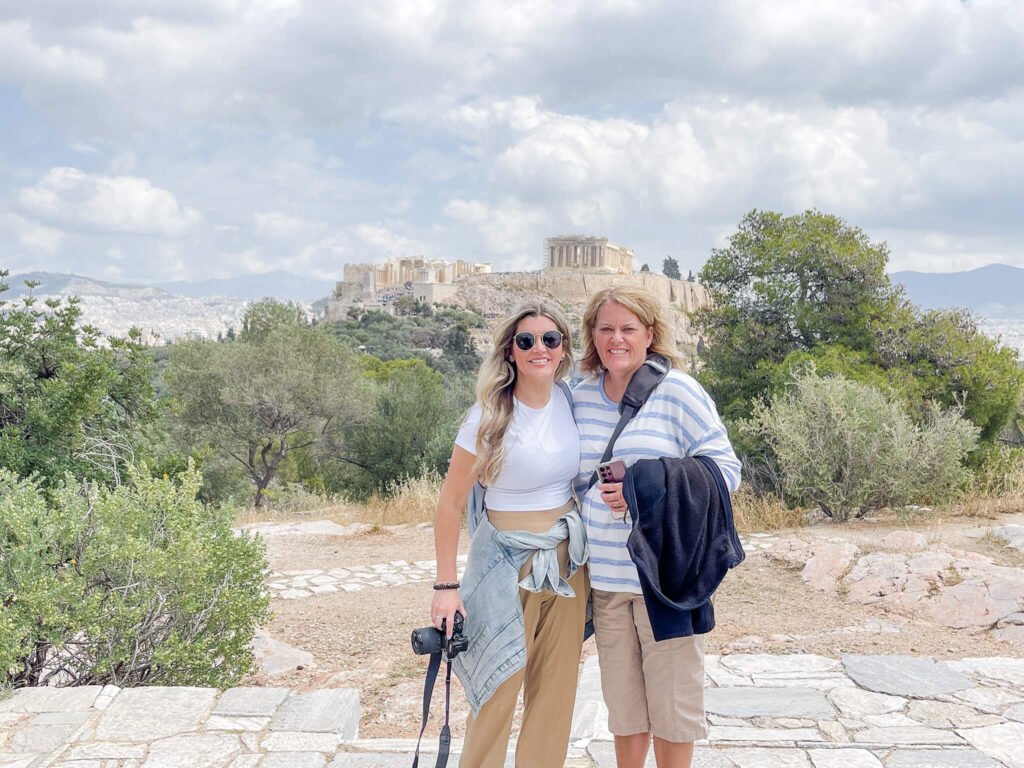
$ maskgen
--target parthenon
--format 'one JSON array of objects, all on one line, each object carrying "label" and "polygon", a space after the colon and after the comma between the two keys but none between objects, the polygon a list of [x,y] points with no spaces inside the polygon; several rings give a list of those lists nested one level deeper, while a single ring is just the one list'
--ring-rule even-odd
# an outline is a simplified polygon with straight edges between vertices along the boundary
[{"label": "parthenon", "polygon": [[546,240],[546,264],[547,268],[591,269],[624,274],[633,273],[634,251],[611,242],[605,237],[568,235],[552,237]]}]

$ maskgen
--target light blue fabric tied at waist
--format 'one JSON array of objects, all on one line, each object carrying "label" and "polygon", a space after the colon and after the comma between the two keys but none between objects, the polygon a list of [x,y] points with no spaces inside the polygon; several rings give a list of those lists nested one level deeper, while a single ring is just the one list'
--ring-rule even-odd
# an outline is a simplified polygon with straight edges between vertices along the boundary
[{"label": "light blue fabric tied at waist", "polygon": [[568,538],[568,554],[571,565],[570,574],[586,562],[589,557],[589,547],[583,522],[578,510],[574,509],[558,519],[546,533],[534,533],[526,531],[516,531],[496,532],[495,541],[510,550],[534,551],[532,570],[518,585],[529,592],[550,591],[562,597],[575,598],[575,592],[561,573],[557,555],[557,546]]}]

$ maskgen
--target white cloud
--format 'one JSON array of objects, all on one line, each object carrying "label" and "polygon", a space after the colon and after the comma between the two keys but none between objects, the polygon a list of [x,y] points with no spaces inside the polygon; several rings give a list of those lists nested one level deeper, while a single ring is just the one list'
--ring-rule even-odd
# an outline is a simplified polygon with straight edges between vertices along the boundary
[{"label": "white cloud", "polygon": [[181,206],[171,192],[154,186],[146,178],[93,175],[71,167],[52,168],[35,186],[20,190],[19,201],[24,210],[41,219],[62,227],[86,231],[179,237],[191,231],[200,221],[200,214],[192,208]]},{"label": "white cloud", "polygon": [[320,222],[312,222],[302,217],[292,215],[278,211],[255,212],[254,217],[257,234],[275,238],[292,238],[304,235],[311,235],[324,227]]},{"label": "white cloud", "polygon": [[394,231],[394,223],[385,222],[381,223],[366,223],[358,225],[355,229],[354,236],[368,248],[369,261],[377,261],[383,258],[391,258],[405,256],[422,255],[429,250],[420,242]]},{"label": "white cloud", "polygon": [[[538,238],[538,233],[545,231],[545,223],[551,221],[543,209],[527,205],[514,199],[506,199],[495,205],[488,205],[478,200],[465,200],[457,199],[449,202],[444,209],[444,214],[453,220],[473,226],[482,237],[485,249],[495,256],[499,268],[535,270],[543,266],[542,240]],[[483,262],[489,259],[480,258]]]},{"label": "white cloud", "polygon": [[60,248],[64,235],[59,231],[29,220],[15,213],[0,214],[0,227],[13,235],[19,245],[30,253],[47,255],[56,253]]},{"label": "white cloud", "polygon": [[[743,0],[694,5],[663,0],[523,0],[383,0],[373,3],[284,0],[113,0],[97,4],[37,0],[0,7],[0,84],[11,86],[9,149],[0,160],[0,194],[26,223],[20,236],[7,225],[6,241],[20,254],[39,253],[55,265],[64,251],[100,265],[111,247],[124,254],[125,273],[169,277],[287,268],[319,274],[339,274],[342,263],[418,253],[489,260],[498,268],[537,267],[544,236],[571,231],[605,234],[633,248],[653,266],[668,252],[695,270],[751,207],[794,213],[813,206],[842,216],[874,237],[891,239],[894,263],[942,264],[994,256],[1024,264],[1024,221],[1017,210],[1024,191],[1024,10],[1016,0],[955,3],[930,0],[868,0],[854,5],[793,0],[767,4]],[[171,243],[169,254],[123,235],[140,233]]]}]

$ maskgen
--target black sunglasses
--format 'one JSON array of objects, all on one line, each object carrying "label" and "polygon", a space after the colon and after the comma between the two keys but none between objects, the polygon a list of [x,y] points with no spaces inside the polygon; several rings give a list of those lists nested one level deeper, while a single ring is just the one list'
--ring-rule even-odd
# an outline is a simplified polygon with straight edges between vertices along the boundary
[{"label": "black sunglasses", "polygon": [[[554,330],[549,330],[539,336],[540,340],[546,348],[553,350],[561,346],[563,339],[561,332]],[[516,346],[523,351],[527,351],[533,348],[538,338],[536,334],[524,331],[516,334],[515,339]]]}]

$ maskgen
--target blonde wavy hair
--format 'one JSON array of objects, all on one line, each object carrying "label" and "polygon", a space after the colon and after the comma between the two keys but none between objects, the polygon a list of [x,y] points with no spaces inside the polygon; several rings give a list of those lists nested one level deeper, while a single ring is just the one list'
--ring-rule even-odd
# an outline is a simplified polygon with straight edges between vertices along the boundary
[{"label": "blonde wavy hair", "polygon": [[555,381],[563,380],[574,365],[568,323],[559,308],[544,302],[531,302],[523,305],[500,323],[493,335],[493,349],[481,365],[476,383],[476,395],[482,411],[476,441],[476,461],[473,468],[480,472],[481,482],[486,485],[494,481],[500,473],[504,459],[504,439],[514,414],[514,392],[518,371],[512,361],[514,340],[519,322],[528,317],[548,317],[562,334],[564,355],[555,373]]},{"label": "blonde wavy hair", "polygon": [[582,332],[583,354],[579,365],[585,375],[594,375],[604,369],[594,342],[594,332],[599,312],[605,304],[616,303],[633,313],[645,328],[653,329],[652,340],[647,352],[658,353],[668,358],[674,368],[682,368],[685,363],[677,351],[673,332],[659,300],[647,288],[631,285],[621,285],[601,290],[590,298],[584,313]]}]

